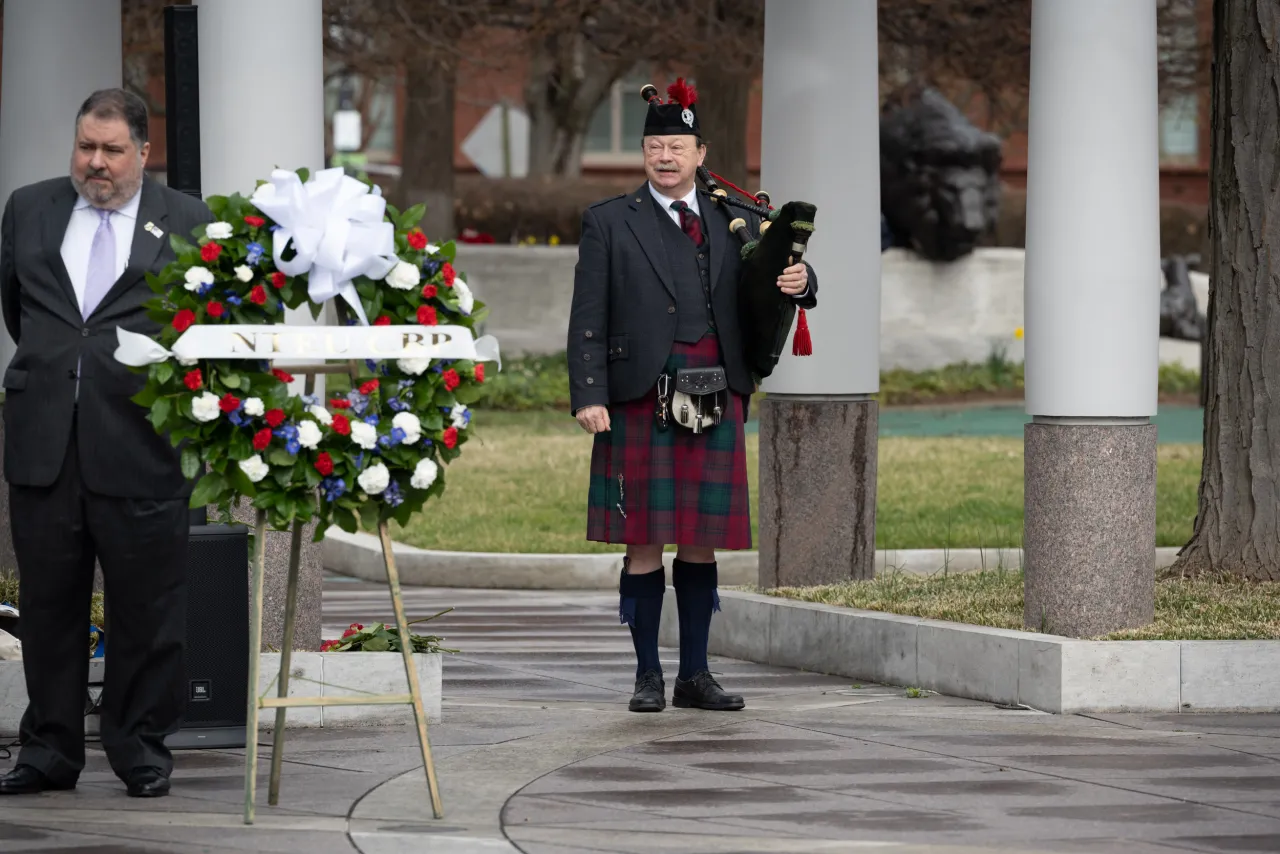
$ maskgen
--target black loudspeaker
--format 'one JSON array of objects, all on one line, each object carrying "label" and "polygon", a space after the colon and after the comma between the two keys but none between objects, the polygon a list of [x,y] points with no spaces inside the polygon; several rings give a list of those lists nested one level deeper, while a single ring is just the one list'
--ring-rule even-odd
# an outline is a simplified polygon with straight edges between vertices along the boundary
[{"label": "black loudspeaker", "polygon": [[249,635],[249,546],[247,525],[202,525],[190,527],[187,573],[188,597],[186,632],[186,709],[180,730],[166,739],[169,748],[244,748],[247,719]]},{"label": "black loudspeaker", "polygon": [[197,7],[193,5],[169,5],[164,8],[165,89],[166,105],[166,156],[167,186],[199,198],[201,194],[201,170]]}]

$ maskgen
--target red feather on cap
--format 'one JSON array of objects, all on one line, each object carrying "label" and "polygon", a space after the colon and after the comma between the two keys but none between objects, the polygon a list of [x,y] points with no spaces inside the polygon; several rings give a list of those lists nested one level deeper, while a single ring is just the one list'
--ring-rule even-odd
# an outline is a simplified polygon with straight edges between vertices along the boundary
[{"label": "red feather on cap", "polygon": [[667,93],[671,99],[670,103],[678,102],[683,107],[687,109],[697,101],[697,93],[692,85],[685,83],[684,78],[680,77],[676,82],[667,87]]}]

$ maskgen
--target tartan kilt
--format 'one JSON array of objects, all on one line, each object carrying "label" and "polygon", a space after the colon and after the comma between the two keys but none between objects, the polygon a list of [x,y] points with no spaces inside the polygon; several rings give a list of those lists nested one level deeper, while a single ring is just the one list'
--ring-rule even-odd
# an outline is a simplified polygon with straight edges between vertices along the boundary
[{"label": "tartan kilt", "polygon": [[[744,428],[747,399],[730,391],[731,406],[720,423],[698,434],[672,423],[664,432],[656,425],[657,390],[656,385],[642,398],[609,406],[610,430],[594,435],[591,461],[588,501],[587,540],[605,543],[687,545],[739,551],[751,548],[751,526]],[[718,337],[709,332],[697,344],[675,343],[665,366],[666,372],[722,364]]]}]

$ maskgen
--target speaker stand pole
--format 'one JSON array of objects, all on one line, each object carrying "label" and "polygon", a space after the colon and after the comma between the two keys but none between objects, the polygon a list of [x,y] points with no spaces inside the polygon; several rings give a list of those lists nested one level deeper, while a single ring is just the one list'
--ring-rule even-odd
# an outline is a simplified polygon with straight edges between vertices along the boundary
[{"label": "speaker stand pole", "polygon": [[250,635],[246,737],[245,824],[252,824],[254,819],[258,754],[257,746],[260,702],[258,692],[260,666],[263,607],[265,550],[267,527],[265,510],[259,509],[256,516],[254,548],[253,579],[251,591]]},{"label": "speaker stand pole", "polygon": [[[297,604],[297,597],[303,524],[300,520],[295,520],[292,533],[289,570],[287,586],[286,610],[278,679],[278,698],[286,698],[288,694]],[[284,746],[287,706],[278,706],[276,710],[269,787],[269,805],[278,805],[280,782]],[[314,374],[307,377],[307,386],[314,382]],[[311,394],[311,388],[307,387],[307,393]]]}]

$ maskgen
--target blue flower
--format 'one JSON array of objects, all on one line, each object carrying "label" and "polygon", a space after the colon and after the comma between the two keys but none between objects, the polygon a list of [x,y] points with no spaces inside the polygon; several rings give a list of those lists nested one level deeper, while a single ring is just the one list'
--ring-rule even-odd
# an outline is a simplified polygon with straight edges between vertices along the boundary
[{"label": "blue flower", "polygon": [[226,301],[233,305],[240,306],[242,303],[242,299],[232,291],[228,289],[225,293]]},{"label": "blue flower", "polygon": [[300,449],[300,444],[298,441],[298,430],[296,426],[292,425],[285,425],[275,430],[273,435],[286,440],[286,449],[289,454],[296,455]]},{"label": "blue flower", "polygon": [[371,359],[366,359],[365,364],[371,372],[378,372],[378,363]]},{"label": "blue flower", "polygon": [[441,261],[427,259],[423,261],[422,269],[429,279],[434,276],[440,269],[442,265]]},{"label": "blue flower", "polygon": [[397,482],[392,479],[383,492],[383,500],[389,505],[394,507],[400,505],[403,501],[400,488]]},{"label": "blue flower", "polygon": [[200,297],[204,297],[211,291],[214,286],[214,283],[201,283],[197,292]]},{"label": "blue flower", "polygon": [[375,413],[371,413],[362,419],[366,423],[376,427],[380,422],[379,416]]},{"label": "blue flower", "polygon": [[[259,261],[265,252],[264,246],[257,242],[252,242],[247,245],[248,253],[246,257],[246,264],[250,266],[255,266]],[[273,225],[271,231],[274,231],[275,227]]]},{"label": "blue flower", "polygon": [[398,381],[398,388],[402,390],[413,386],[415,381],[411,379],[402,379]]},{"label": "blue flower", "polygon": [[320,397],[317,395],[302,395],[301,400],[309,407],[322,405]]},{"label": "blue flower", "polygon": [[367,409],[368,397],[354,390],[347,393],[347,398],[351,404],[352,412],[357,416],[362,416]]},{"label": "blue flower", "polygon": [[340,478],[333,476],[323,478],[321,482],[321,487],[325,500],[331,503],[347,491],[347,487],[345,481]]},{"label": "blue flower", "polygon": [[396,397],[392,397],[388,399],[388,404],[393,411],[398,412],[403,412],[409,410],[410,406]]},{"label": "blue flower", "polygon": [[243,401],[233,411],[227,414],[228,418],[235,426],[240,427],[244,426],[250,423],[248,418],[243,413]]}]

